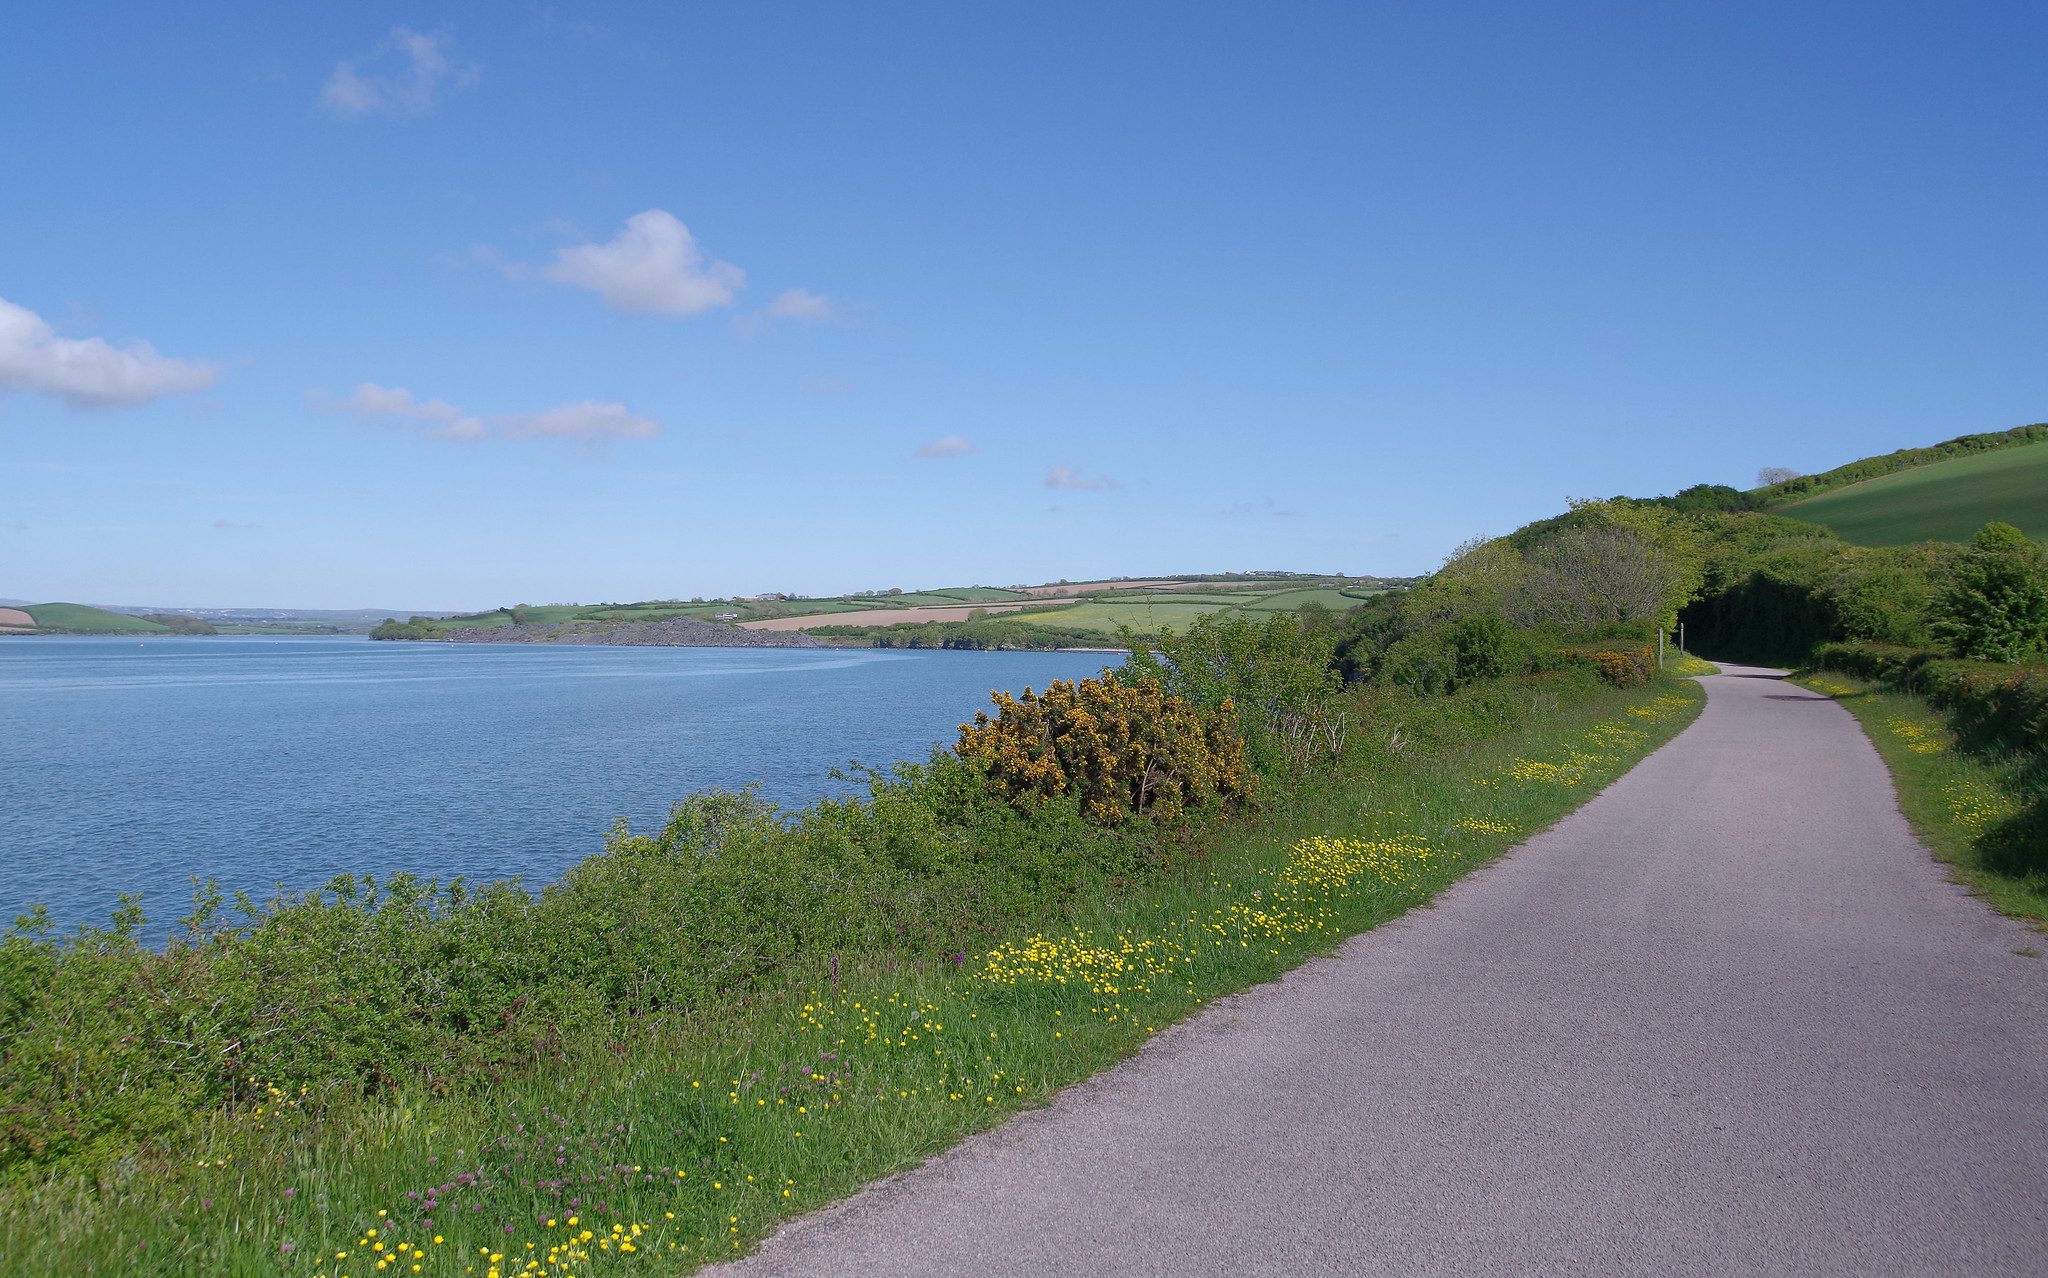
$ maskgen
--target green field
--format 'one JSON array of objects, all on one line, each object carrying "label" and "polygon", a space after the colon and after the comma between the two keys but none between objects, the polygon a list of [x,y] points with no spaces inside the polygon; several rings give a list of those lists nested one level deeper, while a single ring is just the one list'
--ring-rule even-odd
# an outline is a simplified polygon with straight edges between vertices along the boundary
[{"label": "green field", "polygon": [[1120,629],[1126,627],[1144,633],[1155,633],[1164,628],[1184,629],[1198,617],[1226,610],[1213,603],[1150,603],[1139,601],[1088,601],[1068,607],[1016,615],[1016,621],[1098,633],[1106,640],[1114,639]]},{"label": "green field", "polygon": [[158,634],[169,633],[169,627],[141,618],[82,605],[63,603],[35,604],[22,609],[33,617],[39,630],[53,632],[86,633]]},{"label": "green field", "polygon": [[1133,603],[1188,604],[1197,603],[1215,606],[1232,607],[1244,604],[1249,596],[1243,593],[1184,590],[1146,590],[1142,591],[1108,592],[1086,597],[1096,602],[1107,603]]},{"label": "green field", "polygon": [[[736,613],[743,620],[840,612],[875,606],[887,606],[910,596],[900,596],[880,605],[833,599],[805,599],[774,601],[744,600],[718,600],[702,602],[657,601],[627,604],[567,605],[542,605],[517,608],[521,620],[528,624],[571,624],[583,622],[652,622],[681,616],[710,621],[721,613]],[[515,620],[511,610],[501,609],[486,612],[451,616],[435,622],[435,629],[442,632],[466,628],[490,628],[510,626]],[[940,604],[959,604],[959,599],[940,599]]]},{"label": "green field", "polygon": [[1295,582],[1269,583],[1236,590],[1162,590],[1111,592],[1066,608],[1016,613],[1017,622],[1072,631],[1089,631],[1110,640],[1125,626],[1142,635],[1156,635],[1161,631],[1186,631],[1199,617],[1218,612],[1242,612],[1251,616],[1269,616],[1275,612],[1290,612],[1308,604],[1320,604],[1333,612],[1347,612],[1380,592],[1365,586],[1301,586]]},{"label": "green field", "polygon": [[1022,592],[999,588],[983,587],[963,587],[927,591],[922,593],[955,602],[973,603],[1015,601],[1027,599],[1032,597]]},{"label": "green field", "polygon": [[1772,512],[1828,527],[1845,540],[1869,546],[1902,545],[1925,540],[1964,542],[1987,521],[2011,522],[2033,538],[2048,538],[2048,442],[1957,458],[1883,476],[1781,507]]},{"label": "green field", "polygon": [[[922,591],[894,595],[854,596],[850,604],[842,605],[847,608],[934,607],[958,606],[965,603],[981,601],[965,599],[950,591]],[[822,600],[789,601],[806,605],[801,611],[819,612],[835,610],[822,606]]]},{"label": "green field", "polygon": [[1184,630],[1201,616],[1229,612],[1258,616],[1297,609],[1314,602],[1338,614],[1349,610],[1379,591],[1357,586],[1300,586],[1288,584],[1276,589],[1270,584],[1259,590],[1116,592],[1062,608],[1015,614],[1016,622],[1097,633],[1112,640],[1124,626],[1142,634],[1156,634],[1165,629]]},{"label": "green field", "polygon": [[1383,592],[1352,587],[1315,587],[1281,592],[1263,596],[1255,602],[1240,605],[1246,610],[1266,612],[1297,609],[1312,603],[1340,613],[1355,607],[1374,595]]},{"label": "green field", "polygon": [[[515,607],[520,619],[529,624],[656,621],[679,616],[713,621],[723,614],[740,623],[798,616],[828,617],[855,610],[924,608],[1023,602],[1045,605],[1011,617],[1048,627],[1079,630],[1111,641],[1122,626],[1153,635],[1164,628],[1183,629],[1200,616],[1221,611],[1241,611],[1255,615],[1297,609],[1312,602],[1342,613],[1381,591],[1376,582],[1302,575],[1287,577],[1182,577],[1169,579],[1201,584],[1195,589],[1166,589],[1115,582],[1081,583],[1080,594],[1044,598],[1013,589],[979,586],[938,588],[895,594],[778,599],[662,600],[633,603],[528,605]],[[425,638],[464,628],[488,628],[514,625],[514,607],[436,619]]]}]

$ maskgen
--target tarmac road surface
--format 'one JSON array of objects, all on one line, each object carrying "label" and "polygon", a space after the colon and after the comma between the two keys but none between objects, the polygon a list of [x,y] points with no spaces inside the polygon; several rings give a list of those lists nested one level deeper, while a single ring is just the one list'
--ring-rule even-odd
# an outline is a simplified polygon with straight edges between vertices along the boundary
[{"label": "tarmac road surface", "polygon": [[744,1276],[1046,1275],[1695,1274],[2048,1273],[2048,960],[2015,954],[2048,942],[1951,886],[1899,815],[1885,767],[1846,710],[1761,670],[1726,665],[1698,722],[1573,816],[1418,910],[1159,1036],[1132,1060],[909,1172],[788,1225],[755,1255],[716,1272]]}]

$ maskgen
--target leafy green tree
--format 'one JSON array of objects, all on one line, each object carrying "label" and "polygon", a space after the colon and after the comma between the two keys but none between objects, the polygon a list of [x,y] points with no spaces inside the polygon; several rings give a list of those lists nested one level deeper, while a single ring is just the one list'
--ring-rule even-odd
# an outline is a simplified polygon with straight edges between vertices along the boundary
[{"label": "leafy green tree", "polygon": [[1126,632],[1132,653],[1116,677],[1128,681],[1157,680],[1169,695],[1189,702],[1205,713],[1228,705],[1235,711],[1255,764],[1265,771],[1284,761],[1292,766],[1304,763],[1319,739],[1334,754],[1341,736],[1341,724],[1332,716],[1332,699],[1342,683],[1333,661],[1338,635],[1332,630],[1312,628],[1292,613],[1276,612],[1260,621],[1243,615],[1211,614],[1197,618],[1185,632],[1166,631],[1158,638],[1158,653]]},{"label": "leafy green tree", "polygon": [[1527,556],[1526,570],[1509,606],[1517,620],[1527,625],[1553,624],[1572,632],[1596,632],[1620,625],[1653,626],[1675,618],[1677,607],[1690,592],[1683,583],[1684,572],[1669,549],[1648,532],[1625,526],[1608,525],[1567,529],[1545,540]]},{"label": "leafy green tree", "polygon": [[1959,657],[2012,663],[2048,653],[2048,551],[2010,524],[1993,522],[1980,529],[1957,562],[1954,573],[1936,603],[1933,631]]}]

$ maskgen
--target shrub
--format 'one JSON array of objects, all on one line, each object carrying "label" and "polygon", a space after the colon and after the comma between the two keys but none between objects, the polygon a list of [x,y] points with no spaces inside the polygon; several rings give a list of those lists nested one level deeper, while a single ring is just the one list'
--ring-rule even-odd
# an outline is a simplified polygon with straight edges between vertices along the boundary
[{"label": "shrub", "polygon": [[1235,707],[1227,698],[1206,715],[1185,699],[1169,696],[1156,679],[1056,681],[1042,694],[995,694],[996,716],[978,713],[973,724],[963,725],[956,753],[983,768],[987,790],[1027,814],[1049,800],[1072,793],[1090,821],[1113,827],[1136,814],[1169,819],[1208,802],[1249,797],[1254,782],[1235,723]]},{"label": "shrub", "polygon": [[1331,705],[1342,679],[1335,667],[1336,631],[1294,614],[1275,613],[1263,619],[1213,614],[1196,619],[1185,632],[1161,634],[1158,656],[1145,644],[1132,643],[1130,657],[1114,678],[1123,682],[1155,681],[1169,696],[1185,701],[1205,715],[1223,713],[1234,717],[1252,763],[1265,773],[1304,769],[1318,754],[1336,754],[1341,749],[1343,720]]},{"label": "shrub", "polygon": [[1479,679],[1501,677],[1522,672],[1527,664],[1526,646],[1521,635],[1498,613],[1483,613],[1464,618],[1448,627],[1446,638],[1456,656],[1455,680],[1459,687]]},{"label": "shrub", "polygon": [[1647,682],[1656,671],[1656,651],[1653,645],[1635,643],[1611,643],[1567,645],[1555,649],[1556,659],[1567,665],[1577,665],[1594,670],[1607,682],[1618,687],[1631,687]]},{"label": "shrub", "polygon": [[1618,687],[1628,687],[1647,682],[1650,676],[1651,662],[1638,652],[1628,652],[1612,649],[1604,649],[1593,653],[1593,659],[1597,664],[1603,678]]},{"label": "shrub", "polygon": [[1410,632],[1411,626],[1402,595],[1388,594],[1372,599],[1346,615],[1342,622],[1333,657],[1333,664],[1345,684],[1369,682],[1375,678],[1387,652]]},{"label": "shrub", "polygon": [[1954,574],[1936,602],[1933,629],[1954,655],[1984,661],[2014,662],[2038,656],[2048,649],[2048,552],[2012,525],[1993,522],[1980,529],[1955,566]]},{"label": "shrub", "polygon": [[433,619],[422,615],[414,615],[406,623],[388,617],[371,630],[369,637],[374,640],[417,640],[434,638],[438,632]]},{"label": "shrub", "polygon": [[1454,691],[1457,686],[1458,652],[1441,630],[1408,635],[1388,648],[1379,662],[1375,677],[1377,681],[1419,696],[1438,696]]}]

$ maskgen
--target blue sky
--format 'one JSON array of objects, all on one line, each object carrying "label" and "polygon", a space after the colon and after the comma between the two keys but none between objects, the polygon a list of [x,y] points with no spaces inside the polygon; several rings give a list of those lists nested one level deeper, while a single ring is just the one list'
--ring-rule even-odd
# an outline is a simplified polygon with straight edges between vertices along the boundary
[{"label": "blue sky", "polygon": [[1428,571],[1455,543],[1556,512],[1567,498],[1751,481],[1761,465],[1816,470],[1865,454],[2048,418],[2048,111],[2038,90],[2048,16],[2041,4],[1617,5],[373,5],[35,6],[13,16],[0,58],[0,596],[124,603],[422,608],[1023,581],[1195,570]]}]

